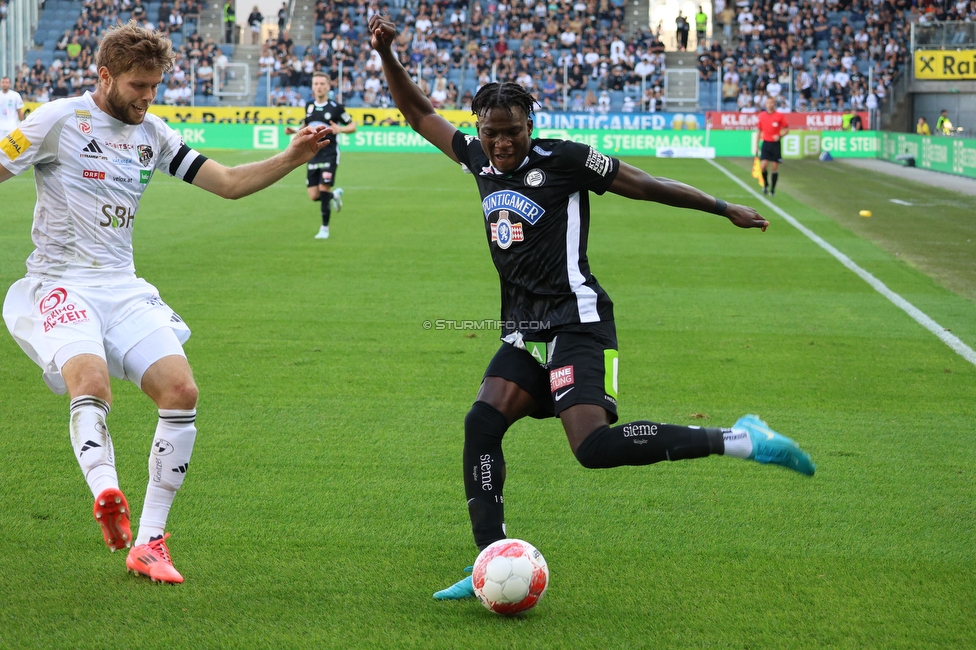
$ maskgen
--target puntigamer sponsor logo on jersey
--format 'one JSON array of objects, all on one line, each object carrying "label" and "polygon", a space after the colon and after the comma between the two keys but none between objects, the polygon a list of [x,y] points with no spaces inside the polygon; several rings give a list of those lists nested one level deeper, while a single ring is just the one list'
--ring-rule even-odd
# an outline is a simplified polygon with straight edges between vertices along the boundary
[{"label": "puntigamer sponsor logo on jersey", "polygon": [[87,179],[96,180],[105,180],[106,176],[105,172],[103,171],[84,169],[83,172],[83,178]]},{"label": "puntigamer sponsor logo on jersey", "polygon": [[491,241],[496,242],[501,249],[508,249],[514,241],[524,241],[524,236],[522,224],[517,222],[513,224],[509,221],[509,211],[502,210],[497,222],[491,224]]},{"label": "puntigamer sponsor logo on jersey", "polygon": [[136,209],[125,206],[118,206],[109,204],[101,205],[101,216],[98,225],[103,227],[120,228],[130,228],[136,213]]},{"label": "puntigamer sponsor logo on jersey", "polygon": [[544,214],[544,209],[532,200],[517,192],[510,190],[502,190],[491,194],[483,199],[483,208],[486,219],[496,210],[510,210],[533,226]]}]

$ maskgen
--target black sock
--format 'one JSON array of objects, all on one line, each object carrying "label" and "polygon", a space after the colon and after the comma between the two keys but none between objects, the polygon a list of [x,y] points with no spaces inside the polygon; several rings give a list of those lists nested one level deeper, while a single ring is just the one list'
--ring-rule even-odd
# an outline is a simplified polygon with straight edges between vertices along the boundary
[{"label": "black sock", "polygon": [[721,428],[699,428],[639,421],[613,427],[602,426],[587,437],[576,451],[576,457],[583,466],[591,469],[616,467],[627,465],[647,465],[666,460],[674,461],[724,453],[724,442]]},{"label": "black sock", "polygon": [[505,464],[501,445],[502,439],[508,427],[507,421],[502,413],[487,403],[479,401],[474,404],[464,420],[465,440],[463,453],[464,473],[464,486],[475,543],[480,551],[490,544],[506,537],[504,529],[504,507],[502,493],[505,477]]},{"label": "black sock", "polygon": [[777,184],[778,178],[778,172],[774,172],[773,174],[772,172],[771,186],[771,190],[775,190]]},{"label": "black sock", "polygon": [[761,172],[764,187],[768,187],[768,177],[767,170],[763,169]]},{"label": "black sock", "polygon": [[319,200],[322,218],[322,225],[327,227],[329,224],[331,213],[331,200],[333,197],[333,192],[320,192]]}]

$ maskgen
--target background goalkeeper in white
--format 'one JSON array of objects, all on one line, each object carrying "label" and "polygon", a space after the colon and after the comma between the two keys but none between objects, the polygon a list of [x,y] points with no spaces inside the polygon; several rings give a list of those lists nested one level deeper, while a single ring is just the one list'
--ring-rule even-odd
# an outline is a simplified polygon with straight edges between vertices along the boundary
[{"label": "background goalkeeper in white", "polygon": [[125,562],[129,569],[172,584],[184,580],[172,565],[164,531],[171,504],[185,477],[196,435],[195,420],[198,390],[182,347],[191,331],[161,299],[155,287],[135,275],[132,252],[132,235],[141,196],[153,174],[159,170],[225,198],[239,198],[267,187],[312,158],[327,142],[328,126],[303,128],[284,152],[262,162],[228,168],[187,147],[176,132],[148,111],[164,73],[174,65],[171,42],[132,23],[107,32],[95,57],[100,81],[95,92],[41,106],[0,142],[0,183],[34,166],[37,195],[32,235],[36,249],[27,260],[28,275],[11,287],[4,302],[3,317],[16,342],[42,369],[44,379],[55,393],[71,395],[69,429],[74,452],[95,499],[94,514],[111,551],[132,545],[128,506],[119,486],[106,419],[112,401],[109,375],[132,381],[158,405],[159,419],[149,458],[149,481],[137,539]]}]

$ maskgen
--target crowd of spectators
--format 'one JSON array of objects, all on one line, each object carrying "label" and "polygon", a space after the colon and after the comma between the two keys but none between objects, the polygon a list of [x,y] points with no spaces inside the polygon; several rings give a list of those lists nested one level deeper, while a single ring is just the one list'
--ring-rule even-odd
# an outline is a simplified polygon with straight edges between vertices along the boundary
[{"label": "crowd of spectators", "polygon": [[947,13],[940,4],[906,0],[743,0],[734,5],[716,0],[716,36],[735,46],[724,49],[716,38],[709,49],[699,53],[699,73],[702,81],[715,83],[720,88],[722,109],[749,112],[761,110],[767,96],[775,97],[781,110],[873,110],[883,101],[896,74],[906,63],[912,23],[936,20],[973,20],[976,16],[976,0],[959,0]]},{"label": "crowd of spectators", "polygon": [[[258,65],[273,81],[269,101],[276,105],[303,105],[313,73],[322,69],[332,75],[334,87],[348,106],[391,107],[378,56],[371,49],[365,24],[374,13],[390,14],[400,27],[398,51],[401,61],[438,108],[467,108],[479,86],[496,79],[516,80],[537,94],[543,110],[608,111],[663,110],[665,59],[661,35],[643,29],[631,38],[624,37],[622,0],[481,0],[470,5],[466,0],[394,0],[394,6],[374,0],[317,0],[314,7],[315,35],[313,44],[296,44],[284,28],[284,7],[279,13],[279,34],[264,42]],[[723,110],[757,111],[771,95],[784,110],[819,110],[874,109],[884,98],[895,73],[905,65],[911,23],[976,19],[976,0],[960,0],[950,5],[914,0],[738,0],[715,0],[713,39],[698,38],[699,74],[703,87],[716,94],[699,98],[703,107],[713,107],[711,96]],[[157,100],[174,105],[188,104],[194,96],[212,95],[215,76],[226,75],[227,56],[210,38],[203,40],[196,32],[202,0],[164,0],[148,9],[142,0],[83,0],[76,22],[54,43],[55,57],[50,65],[24,63],[15,79],[15,88],[26,100],[45,101],[92,90],[98,80],[93,56],[100,34],[109,26],[132,19],[147,28],[165,30],[172,36],[178,60]]]},{"label": "crowd of spectators", "polygon": [[315,6],[315,42],[310,48],[295,47],[287,33],[265,43],[260,60],[261,73],[270,73],[274,80],[271,102],[286,105],[295,101],[295,89],[305,86],[315,70],[328,71],[347,104],[377,107],[391,106],[378,56],[372,51],[365,27],[370,16],[378,12],[392,16],[399,26],[398,51],[401,61],[438,108],[467,108],[478,87],[494,79],[513,79],[535,92],[544,110],[610,111],[612,96],[621,100],[615,110],[660,110],[663,106],[664,45],[647,30],[629,39],[624,36],[621,0],[490,0],[474,4],[469,16],[469,2],[452,0],[408,2],[394,7],[373,0],[347,4],[336,0],[318,0]]},{"label": "crowd of spectators", "polygon": [[[159,93],[160,101],[175,104],[189,104],[193,93],[206,95],[212,92],[214,68],[228,61],[211,39],[203,40],[195,33],[202,6],[200,0],[165,0],[152,6],[152,11],[140,0],[83,0],[78,6],[79,15],[72,26],[66,29],[54,44],[54,56],[49,66],[36,57],[32,65],[25,61],[15,76],[14,87],[25,100],[44,102],[93,90],[98,82],[94,56],[101,34],[111,26],[133,20],[145,28],[167,32],[173,40],[177,56],[176,66],[166,80],[166,87]],[[189,71],[192,65],[195,71],[196,88],[190,88]]]}]

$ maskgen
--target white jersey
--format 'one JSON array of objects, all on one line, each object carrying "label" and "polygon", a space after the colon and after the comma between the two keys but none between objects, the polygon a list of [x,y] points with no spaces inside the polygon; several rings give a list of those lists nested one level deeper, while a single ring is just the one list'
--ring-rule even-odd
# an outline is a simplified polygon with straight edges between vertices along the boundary
[{"label": "white jersey", "polygon": [[0,140],[0,164],[15,175],[34,165],[37,196],[32,233],[36,249],[27,260],[28,275],[48,279],[66,278],[80,284],[101,285],[134,276],[132,231],[142,195],[156,168],[190,183],[206,158],[185,145],[177,132],[155,115],[147,114],[141,125],[126,125],[97,108],[90,93],[80,97],[63,99],[43,105],[33,112],[13,131]]},{"label": "white jersey", "polygon": [[0,136],[5,136],[17,127],[20,121],[19,115],[19,111],[24,108],[24,103],[20,94],[12,90],[5,92],[0,91]]}]

